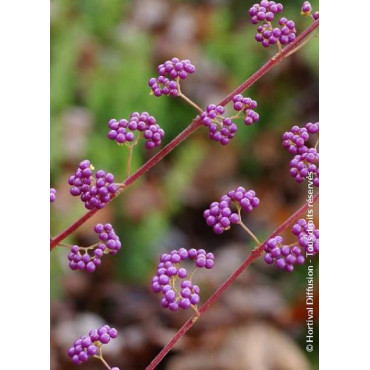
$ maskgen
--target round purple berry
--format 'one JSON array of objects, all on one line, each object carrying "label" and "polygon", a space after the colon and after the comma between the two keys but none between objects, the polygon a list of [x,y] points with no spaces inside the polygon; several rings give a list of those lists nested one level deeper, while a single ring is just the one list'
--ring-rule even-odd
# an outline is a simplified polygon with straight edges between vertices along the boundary
[{"label": "round purple berry", "polygon": [[50,203],[53,203],[56,199],[56,190],[54,188],[50,188]]}]

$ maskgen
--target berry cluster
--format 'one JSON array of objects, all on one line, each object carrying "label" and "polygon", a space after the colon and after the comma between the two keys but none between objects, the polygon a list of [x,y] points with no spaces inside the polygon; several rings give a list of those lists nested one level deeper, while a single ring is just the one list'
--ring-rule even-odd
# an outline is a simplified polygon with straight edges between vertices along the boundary
[{"label": "berry cluster", "polygon": [[319,122],[315,123],[308,122],[304,127],[293,126],[290,131],[285,132],[282,137],[282,146],[290,153],[296,156],[290,161],[290,173],[296,180],[299,183],[303,182],[304,178],[308,176],[311,171],[313,175],[313,185],[319,187],[319,169],[318,165],[319,161],[319,154],[315,148],[308,148],[306,144],[310,137],[310,134],[319,134]]},{"label": "berry cluster", "polygon": [[203,214],[204,217],[208,226],[213,227],[214,232],[217,234],[221,234],[226,230],[230,229],[231,224],[235,224],[239,223],[239,215],[231,210],[231,198],[226,195],[221,197],[220,202],[215,202],[211,203],[209,209],[205,210]]},{"label": "berry cluster", "polygon": [[[88,272],[94,272],[96,268],[101,262],[100,258],[95,255],[91,257],[88,252],[88,249],[86,249],[77,245],[73,245],[68,255],[69,267],[73,270],[85,270]],[[82,255],[80,251],[85,251]]]},{"label": "berry cluster", "polygon": [[151,78],[148,83],[153,93],[156,97],[159,97],[163,95],[170,95],[175,97],[179,95],[178,87],[177,82],[169,79],[162,76],[157,77],[159,78]]},{"label": "berry cluster", "polygon": [[259,4],[257,3],[252,6],[249,10],[249,15],[251,16],[251,20],[253,24],[257,24],[261,21],[265,21],[270,22],[274,20],[275,14],[281,13],[283,10],[283,6],[281,3],[277,3],[274,1],[270,1],[262,0]]},{"label": "berry cluster", "polygon": [[186,79],[188,74],[194,73],[196,69],[194,65],[188,59],[182,60],[175,57],[170,60],[168,60],[158,66],[157,69],[159,76],[167,77],[173,79],[179,78],[182,79]]},{"label": "berry cluster", "polygon": [[195,67],[188,59],[184,60],[175,57],[165,62],[157,67],[157,69],[159,76],[156,78],[151,78],[148,83],[154,95],[157,97],[164,95],[179,96],[179,88],[177,80],[180,79],[186,79],[188,75],[194,73],[196,69]]},{"label": "berry cluster", "polygon": [[287,45],[295,40],[296,36],[295,22],[284,17],[280,18],[279,23],[279,27],[274,27],[271,23],[274,19],[276,14],[281,13],[283,9],[283,5],[282,4],[271,1],[262,0],[259,4],[255,4],[248,10],[253,24],[257,24],[260,22],[264,22],[257,29],[257,33],[255,36],[256,41],[261,43],[266,48],[272,45],[277,44]]},{"label": "berry cluster", "polygon": [[290,131],[284,132],[282,139],[282,146],[289,151],[290,154],[301,154],[306,153],[308,149],[305,144],[309,138],[309,133],[306,127],[301,128],[297,126],[293,126]]},{"label": "berry cluster", "polygon": [[115,232],[111,224],[108,223],[104,225],[103,224],[99,224],[95,225],[94,230],[98,235],[99,238],[101,242],[98,246],[97,248],[101,249],[104,253],[112,255],[116,255],[121,248],[121,243],[119,238]]},{"label": "berry cluster", "polygon": [[294,21],[288,19],[284,17],[279,20],[279,24],[281,27],[280,29],[281,33],[279,37],[279,40],[281,44],[286,45],[294,41],[296,37],[296,30]]},{"label": "berry cluster", "polygon": [[309,149],[305,144],[310,139],[310,134],[319,134],[319,122],[315,123],[311,123],[309,122],[303,127],[294,126],[288,131],[283,134],[282,139],[282,146],[286,149],[292,154],[302,154],[306,153]]},{"label": "berry cluster", "polygon": [[257,102],[248,97],[243,97],[243,95],[239,94],[238,94],[233,97],[233,103],[234,110],[239,111],[237,112],[242,111],[245,113],[245,117],[244,122],[248,126],[253,124],[254,122],[258,122],[259,120],[259,114],[254,111],[257,107]]},{"label": "berry cluster", "polygon": [[295,178],[295,180],[299,183],[303,182],[306,177],[312,172],[312,180],[314,186],[319,187],[319,169],[318,165],[319,161],[319,154],[315,148],[310,148],[305,153],[297,155],[290,161],[290,172],[291,176]]},{"label": "berry cluster", "polygon": [[102,170],[98,170],[95,174],[95,179],[93,176],[93,167],[88,160],[84,160],[80,164],[74,175],[70,176],[68,182],[71,185],[70,194],[74,196],[80,196],[81,200],[85,203],[85,207],[89,210],[96,209],[102,209],[110,199],[112,195],[116,192],[117,188],[114,182],[114,175],[106,172]]},{"label": "berry cluster", "polygon": [[[88,360],[89,357],[100,356],[99,350],[103,344],[106,344],[110,342],[110,340],[116,338],[118,334],[117,330],[107,325],[105,325],[98,329],[91,330],[88,335],[81,336],[80,339],[76,340],[73,346],[68,350],[68,354],[72,361],[75,365],[79,365]],[[120,370],[116,367],[112,368],[113,369]]]},{"label": "berry cluster", "polygon": [[222,116],[225,111],[224,107],[219,105],[211,104],[207,106],[206,111],[202,112],[200,116],[200,120],[204,126],[208,127],[209,131],[209,135],[210,139],[218,142],[223,145],[227,145],[232,138],[234,137],[237,130],[237,126],[230,118],[226,118]]},{"label": "berry cluster", "polygon": [[295,265],[301,265],[306,261],[302,250],[308,255],[315,256],[319,251],[319,231],[311,220],[307,222],[305,219],[300,219],[292,226],[292,233],[297,236],[298,242],[291,245],[283,245],[283,239],[281,236],[277,236],[268,240],[263,247],[265,254],[264,259],[267,264],[274,264],[279,268],[289,272],[293,271]]},{"label": "berry cluster", "polygon": [[260,203],[259,199],[255,196],[256,194],[254,190],[246,191],[244,187],[239,187],[222,196],[219,202],[215,202],[211,203],[209,209],[205,210],[203,214],[204,217],[208,226],[212,227],[216,234],[222,234],[225,230],[229,230],[232,224],[237,224],[241,221],[238,213],[233,212],[231,208],[233,203],[242,210],[249,213]]},{"label": "berry cluster", "polygon": [[135,131],[141,132],[146,141],[145,145],[147,149],[151,149],[160,145],[163,137],[164,137],[164,132],[156,122],[156,119],[145,112],[140,113],[135,112],[130,115],[129,121],[125,119],[118,120],[112,119],[107,123],[110,130],[108,133],[108,138],[115,141],[119,144],[130,143],[135,140]]},{"label": "berry cluster", "polygon": [[50,203],[53,203],[56,199],[56,189],[52,188],[50,188]]},{"label": "berry cluster", "polygon": [[292,229],[292,233],[298,237],[298,244],[305,249],[305,253],[309,253],[312,255],[316,255],[319,251],[319,229],[316,228],[313,222],[308,222],[304,219],[299,219],[297,223],[293,225]]},{"label": "berry cluster", "polygon": [[255,36],[256,41],[261,43],[266,48],[279,42],[284,45],[291,43],[296,38],[296,32],[295,25],[293,21],[288,21],[285,17],[280,19],[279,24],[283,26],[281,28],[275,27],[277,28],[272,28],[270,24],[264,23],[266,24],[260,25],[257,29],[257,33]]},{"label": "berry cluster", "polygon": [[283,245],[283,239],[280,235],[270,239],[264,244],[263,248],[265,252],[264,260],[267,264],[271,264],[275,263],[278,268],[283,269],[288,272],[292,272],[294,269],[294,265],[301,265],[305,262],[305,258],[299,246],[293,246]]},{"label": "berry cluster", "polygon": [[310,122],[305,125],[305,126],[307,130],[310,134],[318,134],[319,132],[319,122],[313,123]]},{"label": "berry cluster", "polygon": [[89,247],[80,247],[76,245],[72,246],[69,255],[68,253],[69,267],[73,270],[85,270],[90,273],[95,271],[97,266],[101,265],[101,259],[104,254],[116,255],[121,248],[121,243],[111,224],[96,224],[93,230],[99,235],[100,242]]},{"label": "berry cluster", "polygon": [[239,204],[242,210],[248,213],[252,211],[254,208],[258,206],[260,202],[259,198],[256,197],[256,194],[254,190],[246,190],[242,187],[239,187],[234,190],[231,191],[226,195],[231,198],[231,200]]},{"label": "berry cluster", "polygon": [[[200,290],[198,286],[192,284],[191,277],[192,273],[189,277],[187,270],[180,266],[181,262],[192,259],[195,263],[195,268],[201,268],[212,269],[214,265],[214,257],[213,253],[208,253],[203,249],[188,249],[181,248],[178,250],[173,250],[169,253],[162,254],[157,269],[157,275],[153,277],[151,283],[153,292],[160,293],[164,295],[161,302],[162,307],[168,308],[172,311],[176,311],[180,309],[186,309],[192,306],[195,308],[199,301]],[[179,293],[175,285],[177,278],[183,279],[188,278],[187,280],[182,280]]]}]

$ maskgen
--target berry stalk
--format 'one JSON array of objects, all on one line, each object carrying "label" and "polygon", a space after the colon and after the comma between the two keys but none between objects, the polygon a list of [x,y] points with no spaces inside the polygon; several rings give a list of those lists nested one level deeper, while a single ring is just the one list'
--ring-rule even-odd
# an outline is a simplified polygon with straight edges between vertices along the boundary
[{"label": "berry stalk", "polygon": [[[308,27],[291,43],[284,48],[281,53],[277,54],[273,57],[258,70],[221,101],[218,105],[224,106],[233,99],[234,96],[241,93],[252,85],[288,55],[297,50],[300,45],[304,42],[306,38],[314,32],[319,26],[319,19],[318,19]],[[159,162],[182,142],[186,139],[202,125],[200,119],[196,117],[191,124],[155,155],[151,158],[141,167],[123,182],[121,184],[116,192],[111,197],[108,203],[120,194],[125,189]],[[96,213],[98,209],[94,209],[86,213],[60,233],[50,240],[50,250],[53,250],[59,243],[76,230]]]},{"label": "berry stalk", "polygon": [[185,101],[196,109],[200,113],[202,113],[202,109],[194,102],[182,93],[180,83],[180,79],[178,76],[176,80],[177,82],[177,86],[178,94],[179,94],[178,96],[185,100]]},{"label": "berry stalk", "polygon": [[[186,322],[175,335],[159,353],[146,368],[146,370],[154,370],[161,361],[174,346],[194,324],[226,290],[238,277],[249,265],[263,254],[263,245],[270,239],[278,235],[288,228],[297,219],[303,214],[305,213],[308,208],[308,203],[305,203],[279,226],[266,240],[251,251],[245,260],[234,272],[216,291],[203,305],[199,310],[198,314],[194,315],[186,321]],[[315,203],[319,198],[319,192],[314,196],[313,203]]]},{"label": "berry stalk", "polygon": [[134,145],[129,145],[128,148],[128,158],[126,172],[126,178],[128,178],[130,176],[131,170],[132,157]]},{"label": "berry stalk", "polygon": [[237,208],[238,208],[239,221],[239,225],[254,239],[257,244],[257,245],[261,244],[257,237],[256,236],[242,221],[241,214],[241,208],[239,204]]}]

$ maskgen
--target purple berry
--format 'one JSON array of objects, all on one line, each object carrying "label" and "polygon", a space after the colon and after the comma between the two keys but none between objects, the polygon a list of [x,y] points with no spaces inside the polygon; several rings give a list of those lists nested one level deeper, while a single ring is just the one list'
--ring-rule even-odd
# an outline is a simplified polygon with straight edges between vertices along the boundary
[{"label": "purple berry", "polygon": [[309,15],[312,10],[312,7],[309,1],[304,1],[301,8],[301,15]]},{"label": "purple berry", "polygon": [[274,258],[272,257],[270,253],[266,253],[264,257],[265,262],[268,264],[272,264],[274,262]]},{"label": "purple berry", "polygon": [[176,312],[174,311],[178,311],[179,307],[178,303],[177,302],[173,302],[168,305],[168,306],[170,310]]},{"label": "purple berry", "polygon": [[50,188],[50,203],[53,203],[56,199],[56,190],[54,188]]},{"label": "purple berry", "polygon": [[187,276],[187,272],[185,268],[180,268],[177,273],[179,277],[183,279],[184,278]]},{"label": "purple berry", "polygon": [[281,259],[276,260],[276,266],[281,269],[283,269],[284,268],[286,264],[284,258],[279,258]]},{"label": "purple berry", "polygon": [[189,299],[187,298],[183,298],[182,300],[181,298],[179,305],[182,309],[186,309],[190,307],[191,305],[191,303]]},{"label": "purple berry", "polygon": [[197,295],[196,293],[192,295],[190,300],[191,302],[191,304],[196,305],[198,304],[200,299],[198,293]]}]

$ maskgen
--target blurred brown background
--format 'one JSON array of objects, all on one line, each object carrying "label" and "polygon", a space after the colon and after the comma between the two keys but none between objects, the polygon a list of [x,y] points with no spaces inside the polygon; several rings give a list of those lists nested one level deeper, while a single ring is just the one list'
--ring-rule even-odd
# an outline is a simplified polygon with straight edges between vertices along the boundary
[{"label": "blurred brown background", "polygon": [[[238,226],[218,237],[205,223],[202,214],[211,202],[238,185],[254,189],[261,200],[260,206],[243,220],[262,240],[306,199],[306,186],[295,182],[288,174],[290,155],[281,149],[281,135],[293,125],[318,121],[318,40],[314,39],[296,54],[279,64],[244,94],[257,100],[260,122],[248,128],[241,121],[235,139],[226,148],[209,140],[207,130],[201,128],[133,186],[70,237],[66,242],[87,245],[96,242],[92,226],[98,222],[111,222],[124,245],[118,256],[107,256],[94,274],[71,271],[68,267],[65,248],[58,248],[51,253],[51,370],[75,369],[65,352],[75,339],[104,323],[116,327],[120,334],[104,351],[107,362],[124,370],[143,369],[192,313],[188,312],[173,313],[160,308],[159,297],[150,291],[150,278],[154,274],[160,254],[171,249],[201,247],[216,254],[215,269],[197,272],[196,279],[200,286],[202,303],[238,267],[253,246],[250,238]],[[51,183],[58,191],[57,201],[52,206],[52,236],[85,212],[83,205],[78,199],[70,196],[67,179],[81,160],[88,158],[95,166],[113,172],[119,182],[124,179],[127,151],[106,138],[108,119],[127,118],[132,111],[149,111],[166,131],[164,145],[190,123],[196,112],[179,99],[150,96],[147,80],[156,74],[156,65],[173,56],[190,59],[198,70],[183,83],[183,91],[201,106],[219,101],[271,57],[276,50],[265,49],[254,41],[256,26],[249,23],[248,10],[254,1],[108,0],[53,0],[51,7]],[[315,341],[315,351],[308,355],[305,350],[306,316],[304,303],[307,267],[299,267],[290,275],[265,264],[261,259],[248,268],[221,298],[197,323],[157,368],[169,370],[301,370],[318,368],[318,336]],[[301,1],[284,2],[284,15],[296,22],[298,33],[310,24],[310,20],[299,16]],[[139,145],[134,152],[133,168],[137,168],[154,153]],[[81,369],[104,369],[99,361],[91,359]],[[315,320],[318,325],[318,295]],[[313,9],[317,9],[318,1],[312,1]],[[287,232],[287,242],[294,239]]]}]

